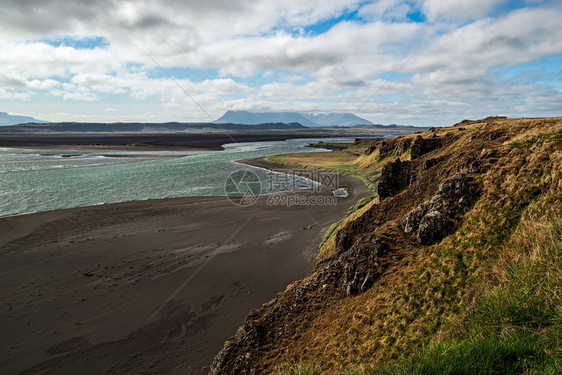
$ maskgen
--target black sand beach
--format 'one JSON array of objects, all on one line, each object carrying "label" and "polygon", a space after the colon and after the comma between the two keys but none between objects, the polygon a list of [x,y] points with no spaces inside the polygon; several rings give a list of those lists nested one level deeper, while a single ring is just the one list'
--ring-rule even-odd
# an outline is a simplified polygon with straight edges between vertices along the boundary
[{"label": "black sand beach", "polygon": [[[130,374],[146,373],[203,374],[226,339],[232,336],[251,310],[270,300],[290,283],[305,276],[310,269],[319,240],[330,225],[344,216],[349,207],[370,192],[360,181],[340,176],[339,184],[349,188],[350,197],[338,199],[337,205],[300,205],[291,207],[269,204],[266,195],[250,206],[237,206],[224,197],[195,197],[132,202],[45,212],[0,219],[0,284],[2,288],[0,342],[0,373],[99,374],[103,373]],[[328,190],[319,193],[302,191],[284,194],[306,198],[318,194],[332,196]],[[270,163],[249,161],[261,167],[272,167]]]}]

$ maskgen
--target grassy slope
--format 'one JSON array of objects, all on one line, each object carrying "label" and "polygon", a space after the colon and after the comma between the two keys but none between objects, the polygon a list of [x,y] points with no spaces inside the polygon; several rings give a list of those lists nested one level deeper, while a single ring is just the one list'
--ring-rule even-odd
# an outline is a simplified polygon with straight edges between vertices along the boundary
[{"label": "grassy slope", "polygon": [[[484,185],[484,194],[468,214],[459,230],[436,245],[418,248],[405,254],[396,265],[388,270],[369,291],[354,297],[346,298],[314,319],[299,337],[284,349],[285,354],[277,357],[278,369],[291,373],[345,373],[352,370],[361,373],[381,372],[391,374],[416,373],[560,373],[562,368],[562,312],[561,289],[562,267],[562,180],[562,119],[502,120],[494,123],[494,130],[506,132],[510,138],[496,149],[482,149],[483,153],[499,153],[498,161],[481,179]],[[356,152],[347,160],[328,163],[329,167],[344,170],[376,169],[382,164],[375,153],[369,157]],[[469,146],[471,132],[487,129],[485,124],[468,124],[470,132],[442,152],[442,156],[462,155],[463,147]],[[290,163],[317,167],[326,165],[327,159],[308,164],[313,158],[306,160],[289,157]],[[442,129],[437,132],[444,133],[452,129]]]},{"label": "grassy slope", "polygon": [[[359,201],[356,206],[347,217],[338,222],[333,224],[329,229],[321,245],[316,260],[321,261],[326,259],[333,254],[335,247],[335,234],[342,226],[366,212],[372,205],[378,203],[378,196],[376,192],[377,181],[379,179],[382,167],[386,162],[396,160],[395,155],[381,160],[378,156],[378,150],[368,156],[365,155],[365,150],[375,142],[364,140],[355,144],[334,144],[345,149],[328,152],[319,152],[286,154],[269,156],[266,159],[272,162],[295,167],[335,171],[341,174],[355,177],[360,179],[368,185],[372,192],[372,196]],[[404,155],[405,158],[410,155]]]},{"label": "grassy slope", "polygon": [[266,158],[270,161],[286,165],[298,167],[336,171],[341,174],[354,176],[363,180],[374,192],[376,187],[376,181],[380,173],[380,168],[364,168],[359,165],[359,161],[364,153],[366,145],[362,143],[357,145],[351,145],[342,150],[327,152],[316,152],[276,155]]}]

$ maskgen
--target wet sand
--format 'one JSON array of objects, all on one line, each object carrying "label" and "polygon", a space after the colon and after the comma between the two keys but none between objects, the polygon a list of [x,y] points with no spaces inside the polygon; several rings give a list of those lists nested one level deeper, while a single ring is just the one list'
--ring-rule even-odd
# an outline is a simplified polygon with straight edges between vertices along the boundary
[{"label": "wet sand", "polygon": [[[337,205],[271,205],[271,196],[262,196],[254,204],[246,206],[235,205],[225,197],[196,197],[143,201],[52,211],[0,219],[0,284],[2,288],[0,309],[0,373],[101,374],[204,374],[227,338],[233,335],[250,311],[273,298],[290,283],[305,276],[310,269],[317,246],[327,228],[345,215],[349,207],[359,199],[369,195],[368,189],[358,180],[341,177],[338,185],[349,187],[349,198],[338,198]],[[303,191],[283,194],[306,201],[312,196],[331,197],[331,193],[324,190],[320,192]],[[272,167],[270,163],[249,161],[262,167]]]}]

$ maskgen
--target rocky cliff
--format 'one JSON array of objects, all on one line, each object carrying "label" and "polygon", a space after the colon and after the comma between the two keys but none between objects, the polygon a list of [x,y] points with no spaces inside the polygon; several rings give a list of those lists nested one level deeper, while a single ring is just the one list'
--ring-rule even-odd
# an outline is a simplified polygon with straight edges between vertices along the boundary
[{"label": "rocky cliff", "polygon": [[351,369],[362,371],[376,369],[386,363],[409,357],[410,353],[429,344],[437,337],[447,337],[453,326],[470,314],[486,285],[492,285],[497,276],[492,265],[497,263],[508,240],[530,205],[560,207],[562,158],[562,119],[520,119],[488,118],[480,121],[464,121],[452,127],[433,129],[425,133],[375,141],[356,162],[366,168],[382,167],[378,188],[378,197],[339,226],[309,277],[292,284],[276,298],[250,314],[244,324],[217,355],[211,370],[212,374],[276,373],[287,364],[308,360],[329,374]]}]

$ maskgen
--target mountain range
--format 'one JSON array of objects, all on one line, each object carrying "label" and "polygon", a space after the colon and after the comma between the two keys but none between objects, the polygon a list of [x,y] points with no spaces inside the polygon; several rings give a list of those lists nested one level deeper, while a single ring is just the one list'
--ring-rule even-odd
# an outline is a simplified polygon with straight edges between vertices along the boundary
[{"label": "mountain range", "polygon": [[298,123],[307,127],[338,126],[374,125],[371,121],[362,118],[350,113],[312,113],[290,112],[260,112],[238,111],[228,111],[221,117],[213,122],[216,123],[252,124],[271,123]]},{"label": "mountain range", "polygon": [[120,132],[150,132],[154,133],[169,132],[214,132],[237,131],[291,131],[307,129],[305,126],[297,123],[264,123],[253,125],[224,123],[226,124],[210,123],[181,123],[177,122],[157,123],[96,123],[74,122],[62,122],[60,123],[50,123],[46,124],[26,123],[11,126],[0,129],[0,133],[10,132],[11,133],[18,133],[53,132],[57,133],[64,132],[99,132],[103,133]]},{"label": "mountain range", "polygon": [[404,131],[411,128],[415,131],[420,129],[394,124],[388,125],[374,124],[370,121],[349,113],[316,113],[227,111],[222,117],[210,123],[182,123],[176,122],[154,123],[141,123],[135,122],[121,123],[49,122],[27,116],[11,115],[6,112],[0,112],[0,127],[7,127],[1,132],[68,132],[72,131],[79,132],[139,132],[200,131],[213,131],[224,130],[226,126],[231,131],[260,131],[317,128],[333,128],[364,129],[368,130],[379,129],[387,130],[391,128]]},{"label": "mountain range", "polygon": [[39,120],[32,117],[27,116],[11,115],[6,112],[0,112],[0,126],[5,126],[21,124],[26,123],[47,123],[47,121]]}]

